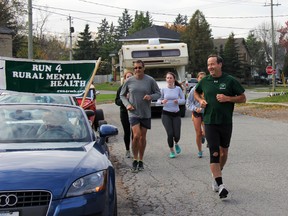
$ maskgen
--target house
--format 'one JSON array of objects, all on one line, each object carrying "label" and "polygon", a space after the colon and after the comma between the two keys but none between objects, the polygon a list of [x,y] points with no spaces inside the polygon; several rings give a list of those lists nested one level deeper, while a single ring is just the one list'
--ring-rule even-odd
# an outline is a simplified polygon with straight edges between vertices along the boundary
[{"label": "house", "polygon": [[[241,63],[246,65],[250,65],[251,63],[251,57],[245,42],[245,39],[243,38],[234,38],[235,40],[236,46],[238,50],[238,57]],[[220,51],[222,45],[222,47],[223,51],[225,46],[225,45],[228,39],[213,39],[214,47],[215,50]]]},{"label": "house", "polygon": [[160,26],[154,25],[152,26],[144,29],[127,36],[119,39],[119,41],[124,43],[125,45],[132,44],[147,44],[152,40],[157,40],[161,43],[171,43],[180,42],[180,34],[177,32],[169,29],[163,26]]},{"label": "house", "polygon": [[1,27],[0,25],[0,56],[8,57],[12,57],[12,39],[13,31],[6,27]]}]

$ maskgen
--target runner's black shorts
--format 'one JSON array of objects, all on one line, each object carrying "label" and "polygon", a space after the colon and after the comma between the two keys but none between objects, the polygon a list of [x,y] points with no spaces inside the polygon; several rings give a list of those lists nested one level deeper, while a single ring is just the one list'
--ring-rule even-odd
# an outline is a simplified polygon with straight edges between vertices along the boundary
[{"label": "runner's black shorts", "polygon": [[220,147],[227,148],[230,146],[230,142],[232,134],[232,124],[205,124],[205,134],[208,145],[209,143],[209,148],[216,149]]},{"label": "runner's black shorts", "polygon": [[129,121],[131,126],[133,127],[135,125],[140,124],[140,126],[145,128],[147,129],[151,129],[151,118],[145,118],[133,117],[129,117]]},{"label": "runner's black shorts", "polygon": [[193,111],[192,114],[194,118],[199,118],[200,117],[203,122],[203,113],[200,113]]}]

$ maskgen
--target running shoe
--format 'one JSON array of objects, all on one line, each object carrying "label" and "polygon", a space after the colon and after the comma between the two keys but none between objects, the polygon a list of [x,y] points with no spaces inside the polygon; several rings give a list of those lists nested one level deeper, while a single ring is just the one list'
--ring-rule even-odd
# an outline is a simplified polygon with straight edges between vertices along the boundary
[{"label": "running shoe", "polygon": [[214,192],[218,192],[219,191],[219,187],[216,181],[214,180],[216,179],[213,179],[212,184],[212,189]]},{"label": "running shoe", "polygon": [[202,150],[201,152],[200,150],[198,153],[198,158],[202,158],[203,154]]},{"label": "running shoe", "polygon": [[177,144],[175,144],[175,149],[177,154],[180,154],[181,153],[181,149],[179,145]]},{"label": "running shoe", "polygon": [[144,170],[144,168],[143,161],[139,161],[138,164],[138,171],[140,171]]},{"label": "running shoe", "polygon": [[175,152],[170,152],[169,158],[170,157],[171,158],[175,158]]},{"label": "running shoe", "polygon": [[205,136],[202,136],[201,141],[203,145],[205,142]]},{"label": "running shoe", "polygon": [[138,173],[138,161],[136,160],[134,160],[132,164],[132,166],[131,171],[136,173],[137,171]]},{"label": "running shoe", "polygon": [[228,193],[229,193],[227,189],[225,188],[224,184],[221,184],[219,187],[219,195],[220,199],[227,198]]},{"label": "running shoe", "polygon": [[126,151],[125,157],[128,158],[130,158],[131,157],[130,152],[131,151],[127,150]]}]

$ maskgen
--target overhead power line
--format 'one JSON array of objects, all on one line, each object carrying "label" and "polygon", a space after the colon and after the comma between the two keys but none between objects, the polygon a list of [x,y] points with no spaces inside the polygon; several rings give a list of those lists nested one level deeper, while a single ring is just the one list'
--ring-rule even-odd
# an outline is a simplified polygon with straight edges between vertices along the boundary
[{"label": "overhead power line", "polygon": [[[117,18],[120,16],[115,15],[99,13],[84,11],[69,9],[65,8],[50,7],[52,6],[36,5],[34,3],[33,7],[34,9],[34,6],[39,7],[49,8],[59,10],[70,12],[74,12],[87,14],[104,16]],[[262,16],[242,16],[234,17],[228,16],[230,17],[212,16],[214,17],[205,16],[205,18],[222,19],[253,19],[270,18],[270,16],[269,15],[266,15]],[[97,5],[113,8],[125,10],[124,9],[135,11],[146,12],[140,10],[123,8],[119,7],[106,5],[85,0],[78,0],[85,2]],[[161,13],[153,12],[149,12],[150,14],[161,15],[177,17],[178,14]],[[288,17],[288,14],[284,15],[276,15],[273,17]],[[159,22],[168,22],[166,21],[156,21]]]}]

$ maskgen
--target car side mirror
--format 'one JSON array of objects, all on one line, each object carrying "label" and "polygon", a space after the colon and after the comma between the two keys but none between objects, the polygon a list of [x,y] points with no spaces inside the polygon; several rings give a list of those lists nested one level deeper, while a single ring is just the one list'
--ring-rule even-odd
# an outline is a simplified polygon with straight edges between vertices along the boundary
[{"label": "car side mirror", "polygon": [[114,136],[118,134],[118,128],[112,125],[108,124],[104,124],[102,125],[101,125],[99,129],[99,133],[100,137],[105,137]]}]

